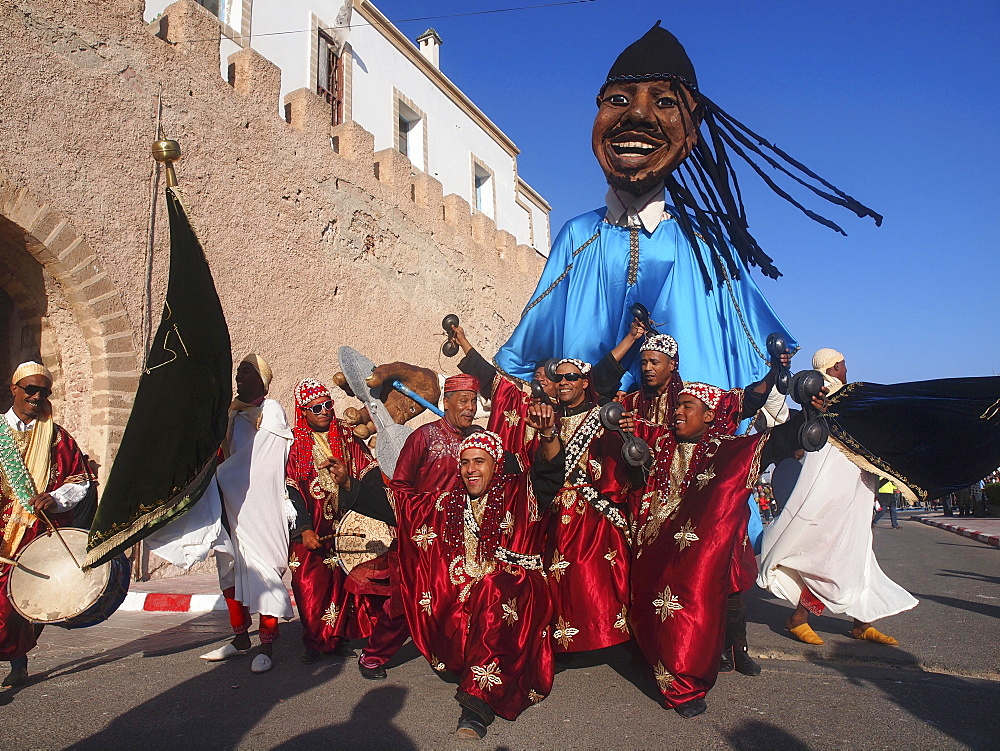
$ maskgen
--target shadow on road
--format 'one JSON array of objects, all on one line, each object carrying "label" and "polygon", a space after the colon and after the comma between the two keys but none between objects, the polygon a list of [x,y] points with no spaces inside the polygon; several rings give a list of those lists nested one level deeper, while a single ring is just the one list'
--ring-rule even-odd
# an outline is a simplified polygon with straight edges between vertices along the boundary
[{"label": "shadow on road", "polygon": [[952,570],[948,569],[941,569],[937,575],[944,577],[968,579],[974,581],[993,584],[1000,584],[1000,577],[992,576],[976,572]]},{"label": "shadow on road", "polygon": [[[88,749],[134,748],[146,750],[165,748],[231,748],[237,746],[276,705],[331,681],[343,671],[346,665],[356,665],[355,660],[337,661],[326,658],[304,670],[297,656],[301,645],[301,626],[295,622],[282,627],[281,639],[275,643],[275,668],[265,674],[255,675],[250,672],[250,658],[245,656],[209,665],[203,673],[176,685],[115,718],[101,731],[68,747],[81,750]],[[211,641],[219,641],[217,628]],[[131,645],[124,645],[117,652],[125,651]]]},{"label": "shadow on road", "polygon": [[724,732],[730,747],[739,751],[771,751],[777,749],[784,751],[809,751],[810,747],[795,736],[775,725],[761,721],[745,721],[733,730]]},{"label": "shadow on road", "polygon": [[912,592],[913,596],[922,600],[924,599],[936,602],[945,606],[967,611],[994,618],[1000,618],[1000,606],[980,602],[963,600],[956,598],[938,595],[924,594],[916,592]]},{"label": "shadow on road", "polygon": [[[31,672],[28,684],[22,688],[56,677],[61,677],[83,672],[125,659],[136,657],[153,657],[166,656],[219,641],[221,633],[217,619],[205,614],[163,631],[147,635],[99,653],[78,658],[39,672]],[[22,689],[9,689],[0,693],[0,707],[10,704]],[[192,637],[191,632],[205,631],[205,637]],[[58,629],[58,626],[48,626],[47,629]],[[29,671],[33,664],[29,658]]]},{"label": "shadow on road", "polygon": [[392,749],[396,751],[409,751],[417,748],[412,739],[392,722],[402,708],[407,694],[407,689],[396,686],[385,686],[368,691],[355,706],[348,721],[339,724],[317,729],[298,735],[275,747],[276,751],[292,751],[296,749],[323,749],[327,748],[346,749]]},{"label": "shadow on road", "polygon": [[[941,732],[972,748],[995,748],[995,707],[1000,706],[1000,683],[915,670],[862,665],[856,663],[857,656],[849,644],[836,644],[832,655],[825,655],[822,659],[810,654],[806,655],[808,661],[835,670],[855,685],[878,689],[891,702],[923,723],[931,725]],[[893,647],[894,657],[917,663],[916,656]],[[880,718],[886,719],[885,712],[879,712]]]}]

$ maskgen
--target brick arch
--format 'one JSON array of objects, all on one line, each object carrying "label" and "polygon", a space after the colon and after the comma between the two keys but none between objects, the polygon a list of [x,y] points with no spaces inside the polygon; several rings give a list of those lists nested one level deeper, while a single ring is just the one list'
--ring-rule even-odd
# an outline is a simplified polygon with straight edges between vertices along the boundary
[{"label": "brick arch", "polygon": [[0,179],[0,215],[24,234],[24,247],[59,285],[87,344],[92,374],[89,450],[102,464],[101,474],[105,476],[120,443],[138,382],[141,359],[134,337],[134,330],[117,290],[106,273],[96,252],[74,228],[66,216],[34,195],[25,187]]}]

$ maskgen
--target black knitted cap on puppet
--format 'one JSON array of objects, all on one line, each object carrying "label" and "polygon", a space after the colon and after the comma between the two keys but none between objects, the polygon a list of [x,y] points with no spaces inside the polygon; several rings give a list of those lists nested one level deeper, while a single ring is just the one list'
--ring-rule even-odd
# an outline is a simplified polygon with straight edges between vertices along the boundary
[{"label": "black knitted cap on puppet", "polygon": [[610,84],[661,80],[672,81],[685,86],[694,98],[700,123],[697,143],[688,158],[665,179],[665,187],[678,214],[677,219],[696,256],[707,290],[732,278],[740,278],[740,270],[733,251],[748,265],[759,266],[765,275],[776,279],[781,274],[750,232],[735,169],[731,163],[731,152],[740,157],[774,193],[798,208],[810,218],[844,235],[845,231],[833,221],[809,209],[777,183],[776,178],[788,181],[828,202],[845,208],[861,218],[870,217],[880,226],[883,217],[842,191],[729,115],[698,88],[694,67],[681,43],[657,22],[646,34],[623,51],[612,65],[597,102]]},{"label": "black knitted cap on puppet", "polygon": [[618,57],[609,72],[603,88],[612,83],[627,81],[678,80],[695,92],[697,88],[697,80],[694,67],[683,46],[672,33],[660,26],[660,20],[641,38],[626,48]]}]

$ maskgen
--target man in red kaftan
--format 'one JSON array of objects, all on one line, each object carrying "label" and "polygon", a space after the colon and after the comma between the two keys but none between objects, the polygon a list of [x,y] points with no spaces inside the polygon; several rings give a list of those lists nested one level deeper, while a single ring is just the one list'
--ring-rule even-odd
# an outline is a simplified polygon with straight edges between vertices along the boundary
[{"label": "man in red kaftan", "polygon": [[[45,367],[35,362],[25,362],[14,371],[10,387],[15,402],[0,421],[0,528],[2,532],[0,556],[9,560],[47,529],[40,516],[45,514],[56,527],[72,526],[72,509],[84,498],[94,478],[78,445],[65,429],[53,422],[51,412],[52,376]],[[0,566],[0,660],[10,660],[11,670],[2,683],[6,687],[21,686],[27,681],[27,653],[35,647],[41,627],[32,625],[14,610],[7,594],[7,582],[12,566],[4,564]]]},{"label": "man in red kaftan", "polygon": [[[447,490],[458,481],[457,465],[459,444],[467,432],[473,430],[479,384],[476,378],[466,375],[456,375],[445,380],[443,397],[444,417],[419,427],[407,439],[399,455],[390,487],[393,492],[422,493]],[[363,651],[359,660],[359,669],[363,677],[372,680],[384,680],[387,676],[384,666],[405,642],[410,635],[398,590],[394,591],[385,602],[367,646]],[[398,563],[396,549],[390,549],[388,556],[390,579],[395,583]]]},{"label": "man in red kaftan", "polygon": [[543,435],[531,473],[504,474],[502,438],[488,431],[477,432],[462,441],[460,448],[460,485],[423,493],[394,489],[399,536],[400,590],[415,644],[436,671],[449,671],[460,678],[456,698],[462,708],[457,734],[462,737],[481,738],[496,715],[511,720],[549,694],[555,670],[549,628],[553,610],[544,575],[542,557],[546,510],[563,480],[560,448],[551,407],[533,407],[528,423]]},{"label": "man in red kaftan", "polygon": [[[526,418],[529,407],[537,401],[511,380],[505,377],[472,346],[461,326],[455,326],[453,330],[456,341],[465,355],[458,365],[461,371],[478,378],[481,396],[491,401],[491,406],[487,429],[502,436],[508,449],[518,457],[532,456],[537,446],[537,435],[535,430],[528,425]],[[556,399],[556,384],[548,379],[543,362],[536,368],[534,379],[538,381],[549,400]]]},{"label": "man in red kaftan", "polygon": [[690,383],[680,392],[673,426],[660,426],[634,417],[635,433],[649,443],[654,453],[652,470],[638,506],[632,510],[634,532],[629,621],[634,638],[652,670],[667,707],[686,718],[706,711],[705,697],[718,676],[725,629],[727,596],[733,591],[734,562],[738,548],[745,544],[749,508],[746,501],[764,466],[793,454],[798,447],[798,419],[761,434],[731,436],[731,425],[739,419],[742,391],[726,392],[708,384]]},{"label": "man in red kaftan", "polygon": [[[350,426],[337,419],[329,388],[314,379],[306,378],[295,386],[296,421],[286,471],[289,494],[297,508],[302,507],[292,538],[289,565],[292,575],[292,587],[303,631],[303,662],[312,663],[323,653],[344,657],[355,657],[346,642],[352,638],[364,638],[371,634],[374,620],[370,613],[373,608],[365,594],[355,594],[346,586],[347,576],[338,564],[334,534],[343,515],[356,499],[340,485],[361,482],[372,484],[385,493],[378,465],[365,444],[353,434]],[[381,609],[382,600],[377,600],[375,610]],[[371,597],[386,597],[372,591]]]},{"label": "man in red kaftan", "polygon": [[558,362],[556,382],[560,409],[559,432],[566,456],[564,482],[552,505],[548,525],[545,560],[555,608],[552,634],[556,652],[576,652],[603,648],[628,641],[629,561],[625,497],[633,480],[621,455],[622,439],[602,427],[588,376],[591,365],[575,359],[565,359]]}]

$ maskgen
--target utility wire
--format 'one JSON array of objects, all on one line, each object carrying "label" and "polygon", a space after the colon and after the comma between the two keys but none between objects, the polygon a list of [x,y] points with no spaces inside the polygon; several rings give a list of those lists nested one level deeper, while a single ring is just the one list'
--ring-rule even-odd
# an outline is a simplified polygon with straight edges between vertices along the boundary
[{"label": "utility wire", "polygon": [[[535,5],[530,5],[448,14],[417,17],[402,19],[391,21],[394,25],[402,23],[474,16],[512,12],[526,10],[600,2],[600,0],[563,0],[559,1]],[[312,33],[315,29],[301,29],[269,32],[258,32],[253,34],[254,37],[263,37],[307,33]],[[358,28],[371,25],[366,23],[332,27],[319,27],[319,30],[330,31],[342,29]],[[183,40],[184,43],[205,42],[216,42],[217,38],[206,39]]]}]

